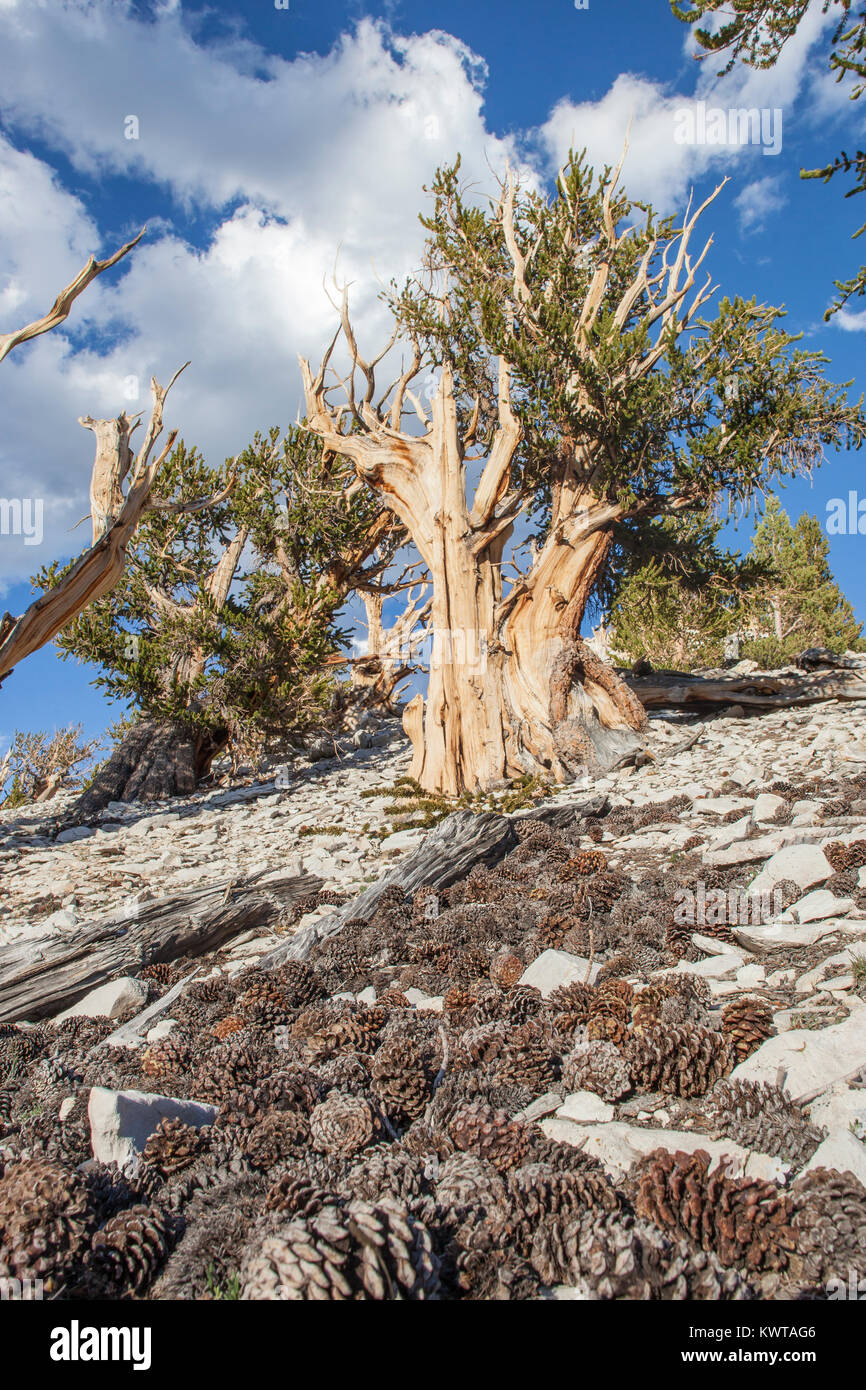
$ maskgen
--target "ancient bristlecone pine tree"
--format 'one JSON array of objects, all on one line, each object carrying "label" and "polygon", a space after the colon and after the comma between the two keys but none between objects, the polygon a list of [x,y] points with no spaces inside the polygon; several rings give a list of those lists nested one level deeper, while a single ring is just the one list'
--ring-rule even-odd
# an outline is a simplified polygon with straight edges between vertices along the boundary
[{"label": "ancient bristlecone pine tree", "polygon": [[[433,648],[426,702],[416,695],[403,722],[415,748],[411,774],[425,789],[453,795],[528,773],[566,782],[582,767],[605,768],[638,746],[645,715],[638,698],[579,638],[587,602],[604,574],[620,525],[679,512],[720,496],[745,497],[762,478],[814,460],[821,441],[850,429],[852,416],[817,379],[817,356],[786,353],[792,339],[773,328],[778,311],[724,300],[713,324],[695,318],[715,287],[694,282],[710,243],[693,259],[688,247],[699,216],[719,190],[678,227],[630,204],[617,187],[621,165],[598,178],[574,157],[561,173],[553,201],[520,193],[510,173],[488,216],[462,202],[454,168],[438,173],[424,278],[391,297],[396,337],[373,362],[361,357],[343,292],[339,328],[317,373],[302,359],[307,421],[327,451],[345,456],[404,524],[430,575]],[[410,345],[412,360],[382,396],[377,395],[376,370],[398,337]],[[522,515],[535,527],[530,563],[506,579],[502,571],[521,553],[514,527]],[[418,399],[418,380],[439,371],[429,414]],[[331,375],[331,358],[342,334],[349,370]],[[725,387],[735,368],[744,373],[738,395]],[[692,328],[684,349],[676,340]]]}]

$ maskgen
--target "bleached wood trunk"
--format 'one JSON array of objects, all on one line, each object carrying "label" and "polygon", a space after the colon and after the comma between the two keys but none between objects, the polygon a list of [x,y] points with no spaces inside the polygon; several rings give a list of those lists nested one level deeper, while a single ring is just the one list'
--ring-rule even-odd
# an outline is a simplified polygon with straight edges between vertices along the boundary
[{"label": "bleached wood trunk", "polygon": [[309,421],[326,445],[352,458],[361,476],[383,496],[410,534],[427,569],[432,588],[431,615],[432,647],[427,700],[417,695],[404,712],[404,728],[415,750],[410,773],[425,790],[451,796],[488,789],[506,779],[528,774],[560,782],[608,768],[636,746],[646,716],[638,700],[578,637],[585,607],[610,546],[617,508],[578,491],[568,478],[557,487],[557,520],[529,573],[503,596],[502,565],[516,510],[500,504],[508,488],[511,461],[522,433],[508,401],[507,368],[500,371],[500,425],[470,507],[466,494],[465,439],[460,437],[451,371],[444,365],[425,436],[413,436],[371,420],[369,433],[343,434],[336,430],[321,393],[321,377],[314,382],[307,363],[303,363]]}]

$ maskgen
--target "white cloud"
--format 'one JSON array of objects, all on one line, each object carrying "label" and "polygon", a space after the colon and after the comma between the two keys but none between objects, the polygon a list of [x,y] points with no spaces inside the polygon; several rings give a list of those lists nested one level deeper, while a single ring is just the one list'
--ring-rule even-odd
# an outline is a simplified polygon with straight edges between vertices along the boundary
[{"label": "white cloud", "polygon": [[841,310],[832,317],[831,323],[846,332],[861,332],[866,330],[866,309],[855,311],[846,308]]},{"label": "white cloud", "polygon": [[[144,25],[125,7],[46,6],[39,3],[0,9],[0,39],[6,46],[4,97],[17,138],[35,131],[82,169],[129,173],[170,190],[180,202],[225,212],[203,249],[191,247],[160,210],[147,237],[125,263],[91,286],[77,302],[67,326],[13,353],[0,368],[0,404],[5,426],[0,452],[3,495],[45,497],[45,544],[37,550],[12,537],[0,537],[0,580],[30,574],[40,563],[83,546],[87,528],[69,534],[87,508],[92,436],[76,425],[77,416],[148,408],[151,373],[164,382],[182,361],[193,362],[168,399],[164,419],[216,461],[242,448],[257,429],[294,420],[299,404],[298,352],[316,357],[332,332],[334,314],[322,287],[334,270],[353,283],[352,302],[362,347],[379,347],[388,317],[378,297],[383,283],[410,271],[422,246],[422,188],[438,164],[463,151],[465,173],[484,187],[513,151],[486,130],[482,115],[483,64],[458,41],[440,32],[392,41],[382,28],[366,21],[325,56],[301,56],[292,63],[235,40],[210,49],[196,45],[174,7]],[[0,307],[10,327],[41,313],[102,240],[80,200],[60,187],[47,165],[4,144],[0,157],[15,179],[0,206],[0,234],[11,250],[0,278]],[[73,349],[83,326],[126,329],[107,350]],[[124,142],[123,117],[139,115],[141,140]],[[140,400],[131,404],[123,395],[129,376],[140,378]]]},{"label": "white cloud", "polygon": [[761,230],[766,218],[785,206],[787,199],[782,188],[782,180],[778,177],[768,176],[749,183],[735,199],[735,206],[738,212],[741,230],[746,233]]}]

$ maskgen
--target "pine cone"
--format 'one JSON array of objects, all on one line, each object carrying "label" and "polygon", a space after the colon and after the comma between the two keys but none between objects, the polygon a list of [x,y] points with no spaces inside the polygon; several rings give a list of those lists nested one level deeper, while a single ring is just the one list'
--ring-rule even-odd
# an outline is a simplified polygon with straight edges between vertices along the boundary
[{"label": "pine cone", "polygon": [[106,1296],[113,1297],[142,1293],[153,1278],[167,1256],[170,1244],[168,1217],[157,1208],[137,1205],[115,1215],[93,1237],[89,1277]]},{"label": "pine cone", "polygon": [[834,842],[823,847],[825,857],[837,873],[866,866],[866,840],[857,840],[847,844]]},{"label": "pine cone", "polygon": [[422,1195],[426,1187],[423,1161],[399,1148],[381,1145],[365,1151],[361,1160],[354,1165],[347,1176],[345,1187],[347,1194],[374,1202],[385,1196],[410,1204]]},{"label": "pine cone", "polygon": [[313,1109],[310,1118],[310,1132],[312,1145],[320,1152],[349,1155],[363,1149],[373,1142],[377,1129],[376,1117],[368,1102],[357,1096],[331,1091],[325,1099]]},{"label": "pine cone", "polygon": [[573,1034],[578,1027],[584,1026],[589,1022],[590,1009],[595,999],[595,992],[589,984],[574,981],[572,984],[555,988],[548,997],[547,1004],[554,1016],[554,1026],[558,1031],[568,1035]]},{"label": "pine cone", "polygon": [[589,1211],[578,1222],[555,1220],[542,1223],[534,1237],[531,1261],[546,1286],[562,1283],[580,1286],[592,1299],[638,1301],[744,1300],[752,1294],[737,1272],[722,1268],[714,1254],[691,1249],[685,1241],[674,1242],[655,1227],[620,1212],[604,1213]]},{"label": "pine cone", "polygon": [[445,993],[443,997],[443,1011],[448,1014],[457,1013],[464,1013],[473,1006],[476,1001],[475,996],[470,990],[458,985],[453,985]]},{"label": "pine cone", "polygon": [[372,1052],[377,1044],[377,1035],[387,1021],[388,1014],[386,1009],[378,1007],[360,1009],[344,1016],[323,1027],[307,1039],[307,1045],[314,1058],[323,1059],[341,1051],[350,1051],[359,1053]]},{"label": "pine cone", "polygon": [[791,1202],[794,1214],[793,1223],[796,1239],[796,1253],[792,1261],[792,1273],[803,1287],[820,1290],[824,1295],[827,1281],[832,1278],[846,1281],[851,1270],[861,1270],[866,1242],[866,1189],[852,1173],[816,1168],[801,1176],[791,1188]]},{"label": "pine cone", "polygon": [[574,857],[563,864],[559,872],[560,881],[565,881],[577,877],[591,875],[606,869],[607,865],[607,857],[603,851],[596,849],[587,849],[581,851]]},{"label": "pine cone", "polygon": [[439,1287],[438,1268],[427,1231],[409,1215],[404,1206],[385,1197],[376,1205],[354,1200],[343,1211],[331,1205],[306,1218],[293,1221],[249,1249],[240,1269],[243,1299],[306,1301],[311,1300],[425,1300],[438,1298]]},{"label": "pine cone", "polygon": [[251,1129],[246,1133],[243,1146],[244,1156],[252,1168],[266,1170],[273,1168],[292,1155],[303,1153],[310,1139],[311,1125],[304,1114],[295,1110],[281,1110],[268,1113]]},{"label": "pine cone", "polygon": [[781,1157],[797,1170],[809,1160],[825,1136],[825,1131],[807,1121],[802,1111],[782,1089],[766,1083],[727,1080],[717,1082],[704,1101],[701,1118],[711,1131],[719,1133],[748,1149]]},{"label": "pine cone", "polygon": [[492,1163],[501,1173],[525,1163],[530,1147],[530,1133],[525,1123],[510,1118],[506,1111],[493,1109],[479,1100],[461,1105],[454,1114],[448,1127],[449,1134],[457,1149],[475,1154],[484,1161]]},{"label": "pine cone", "polygon": [[303,1218],[314,1214],[333,1201],[333,1197],[317,1184],[310,1174],[303,1169],[294,1168],[281,1174],[268,1191],[265,1202],[266,1210]]},{"label": "pine cone", "polygon": [[513,1170],[507,1177],[509,1207],[509,1239],[515,1239],[519,1254],[529,1256],[536,1229],[544,1222],[553,1218],[567,1225],[587,1208],[604,1211],[616,1211],[621,1205],[617,1192],[599,1164],[591,1160],[569,1171],[558,1171],[543,1163],[531,1163]]},{"label": "pine cone", "polygon": [[726,1160],[710,1173],[710,1156],[701,1149],[689,1154],[658,1149],[644,1157],[632,1175],[637,1184],[636,1213],[678,1238],[687,1238],[704,1251],[713,1251],[724,1266],[744,1265],[750,1270],[783,1269],[795,1244],[791,1203],[772,1183],[750,1178],[734,1179],[725,1176]]},{"label": "pine cone", "polygon": [[247,1026],[246,1020],[235,1014],[228,1014],[217,1021],[210,1030],[213,1037],[221,1041],[244,1030]]},{"label": "pine cone", "polygon": [[290,1011],[287,1000],[281,988],[273,980],[261,979],[253,982],[239,997],[238,1006],[244,1015],[257,1024],[273,1027],[287,1022]]},{"label": "pine cone", "polygon": [[497,953],[490,962],[489,971],[489,978],[494,985],[503,990],[509,990],[517,984],[526,967],[521,958],[509,950],[504,950]]},{"label": "pine cone", "polygon": [[141,1056],[141,1070],[144,1075],[156,1081],[166,1081],[184,1076],[192,1064],[193,1052],[191,1043],[185,1038],[170,1036],[161,1041],[151,1044],[144,1049]]},{"label": "pine cone", "polygon": [[570,1092],[584,1090],[591,1091],[611,1103],[618,1101],[632,1089],[631,1073],[626,1060],[617,1048],[610,1042],[580,1043],[562,1061],[562,1078],[565,1089]]},{"label": "pine cone", "polygon": [[410,1122],[421,1115],[429,1100],[433,1077],[430,1060],[411,1038],[398,1036],[382,1044],[375,1056],[371,1070],[373,1089],[391,1115],[401,1122]]},{"label": "pine cone", "polygon": [[259,1060],[255,1052],[245,1043],[228,1041],[222,1044],[205,1057],[195,1074],[194,1083],[194,1092],[199,1099],[220,1103],[242,1087],[252,1085],[257,1081],[259,1073]]},{"label": "pine cone", "polygon": [[273,974],[282,991],[288,1007],[292,1009],[305,1007],[321,997],[325,992],[317,973],[307,962],[291,960],[282,965]]},{"label": "pine cone", "polygon": [[722,1010],[722,1032],[729,1041],[738,1062],[742,1062],[769,1038],[775,1035],[776,1031],[773,1021],[773,1011],[764,1001],[746,997],[730,1001]]},{"label": "pine cone", "polygon": [[625,1052],[635,1086],[643,1090],[688,1097],[703,1095],[717,1079],[730,1071],[732,1063],[731,1048],[723,1035],[706,1029],[689,1025],[671,1027],[660,1025],[629,1039]]},{"label": "pine cone", "polygon": [[78,1173],[44,1159],[35,1158],[7,1164],[0,1180],[0,1277],[42,1281],[44,1294],[55,1295],[68,1283],[87,1248],[93,1221],[87,1185]]},{"label": "pine cone", "polygon": [[558,1059],[552,1048],[550,1037],[543,1025],[530,1022],[519,1025],[508,1034],[504,1047],[491,1064],[491,1075],[495,1083],[526,1085],[539,1091],[547,1089],[557,1077]]},{"label": "pine cone", "polygon": [[142,1155],[143,1163],[151,1166],[166,1178],[191,1165],[206,1147],[207,1136],[197,1129],[176,1118],[163,1120],[147,1140]]}]

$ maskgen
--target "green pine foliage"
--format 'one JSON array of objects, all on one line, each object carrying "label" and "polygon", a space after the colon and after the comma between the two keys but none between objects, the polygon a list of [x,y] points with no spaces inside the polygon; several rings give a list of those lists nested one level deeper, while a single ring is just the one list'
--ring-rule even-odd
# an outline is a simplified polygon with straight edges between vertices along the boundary
[{"label": "green pine foliage", "polygon": [[[284,434],[275,427],[219,469],[209,466],[196,449],[179,443],[161,473],[161,499],[137,529],[120,583],[107,595],[88,607],[55,639],[62,655],[95,664],[100,669],[95,684],[147,716],[180,720],[203,729],[228,728],[234,744],[252,748],[268,735],[302,729],[321,719],[335,689],[338,656],[350,637],[338,619],[348,593],[367,574],[380,574],[402,541],[392,517],[383,514],[373,495],[353,485],[354,476],[343,460],[323,458],[320,444],[300,426]],[[32,582],[45,591],[64,573],[56,565],[42,571]]]},{"label": "green pine foliage", "polygon": [[718,546],[719,521],[698,517],[653,522],[636,537],[631,548],[623,552],[614,567],[607,610],[610,646],[617,657],[631,663],[645,658],[656,668],[691,670],[721,665],[725,655],[726,639],[736,627],[743,596],[756,581],[757,566]]},{"label": "green pine foliage", "polygon": [[829,542],[817,518],[804,513],[793,526],[777,497],[771,497],[753,539],[751,554],[764,571],[764,577],[756,585],[743,607],[742,626],[755,630],[758,636],[743,647],[743,654],[769,667],[783,664],[808,647],[819,646],[840,654],[847,649],[866,650],[862,637],[862,626],[833,578],[828,561]]},{"label": "green pine foliage", "polygon": [[[526,188],[513,190],[513,242],[522,273],[517,281],[497,200],[484,209],[460,185],[460,161],[437,172],[432,188],[433,212],[421,220],[429,232],[423,272],[401,287],[393,284],[389,302],[403,330],[420,344],[431,363],[451,362],[464,421],[477,416],[480,448],[490,444],[496,422],[496,368],[501,353],[513,368],[513,395],[524,433],[510,480],[509,498],[517,494],[541,541],[563,516],[563,498],[606,502],[619,513],[613,525],[712,509],[720,502],[743,507],[773,480],[803,474],[822,460],[825,448],[860,446],[865,424],[859,405],[824,377],[825,355],[797,347],[798,337],[783,330],[784,310],[751,300],[720,298],[712,315],[701,315],[711,296],[697,273],[690,293],[661,310],[670,266],[679,253],[682,225],[612,187],[609,167],[597,175],[581,154],[572,154],[560,173],[552,198]],[[586,309],[598,301],[597,316]]]},{"label": "green pine foliage", "polygon": [[[733,6],[729,0],[670,0],[673,15],[690,25],[717,16],[721,22],[714,28],[698,27],[694,32],[698,43],[706,52],[728,55],[724,72],[729,72],[738,60],[753,68],[765,69],[774,66],[786,43],[794,37],[813,0],[734,0]],[[866,88],[866,9],[858,8],[855,0],[824,0],[823,13],[832,12],[838,21],[830,42],[828,66],[838,82],[854,80],[849,92],[850,100],[858,100]],[[853,153],[843,152],[823,168],[801,171],[801,178],[828,181],[840,172],[853,175],[853,183],[844,196],[850,197],[866,191],[866,150],[860,149]],[[852,277],[834,282],[838,294],[824,317],[828,319],[852,299],[866,294],[866,266],[862,266]],[[864,223],[852,236],[856,239],[866,231]]]}]

